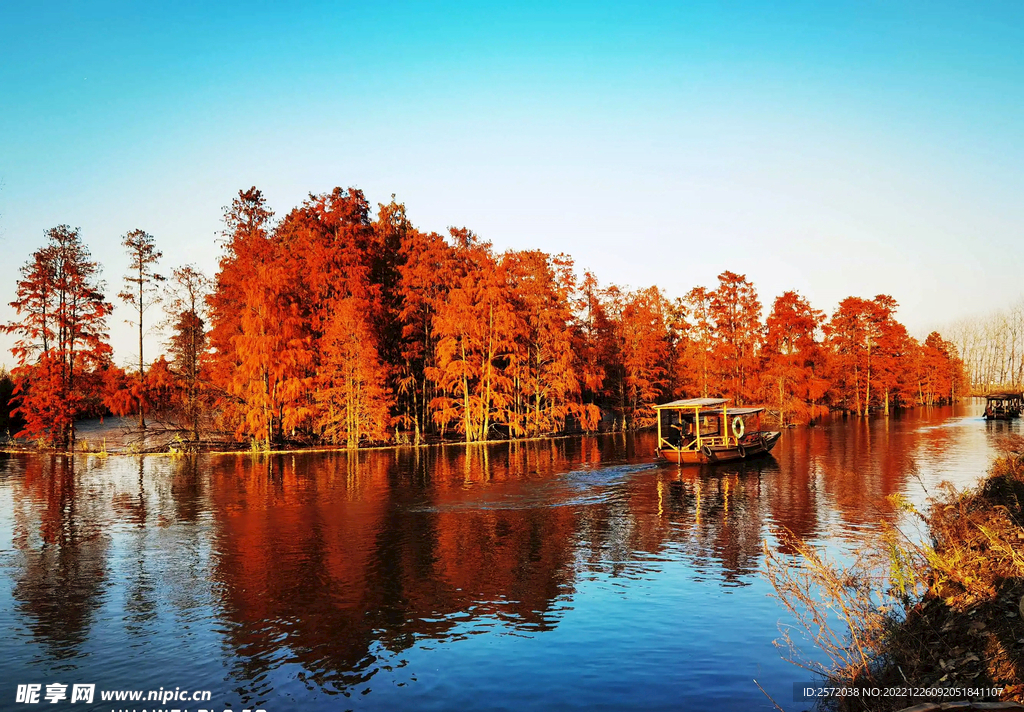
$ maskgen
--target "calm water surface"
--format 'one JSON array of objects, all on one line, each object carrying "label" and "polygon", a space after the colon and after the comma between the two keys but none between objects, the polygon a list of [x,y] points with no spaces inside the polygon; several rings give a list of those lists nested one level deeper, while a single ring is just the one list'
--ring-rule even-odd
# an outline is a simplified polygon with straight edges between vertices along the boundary
[{"label": "calm water surface", "polygon": [[[811,678],[781,658],[772,641],[787,618],[762,576],[761,544],[781,526],[841,554],[876,536],[880,520],[895,518],[884,497],[898,491],[921,503],[940,481],[971,485],[989,465],[1001,434],[1020,431],[1020,423],[985,423],[977,403],[864,422],[850,420],[786,432],[772,457],[754,465],[697,469],[653,464],[654,435],[583,437],[517,444],[265,457],[213,456],[195,459],[0,456],[0,709],[33,709],[14,702],[17,684],[95,683],[98,689],[210,689],[216,710],[473,709],[772,709],[753,678],[789,710],[803,709],[793,701],[792,685]],[[91,709],[152,709],[154,705],[100,704]],[[64,701],[44,709],[90,709]],[[163,705],[193,710],[205,705]]]}]

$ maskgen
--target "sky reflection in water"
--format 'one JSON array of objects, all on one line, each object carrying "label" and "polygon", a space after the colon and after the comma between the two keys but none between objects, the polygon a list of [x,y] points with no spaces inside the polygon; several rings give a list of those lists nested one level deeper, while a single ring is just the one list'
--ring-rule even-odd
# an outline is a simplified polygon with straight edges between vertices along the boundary
[{"label": "sky reflection in water", "polygon": [[785,616],[760,575],[762,542],[781,526],[843,555],[874,535],[880,520],[896,518],[884,497],[900,491],[921,505],[942,479],[969,485],[986,469],[1001,433],[1020,430],[1020,423],[985,423],[977,405],[912,412],[889,420],[841,420],[816,428],[787,431],[771,459],[730,467],[686,469],[652,464],[653,435],[588,437],[464,448],[455,446],[348,454],[206,457],[190,460],[0,455],[0,697],[0,708],[13,707],[17,683],[96,683],[99,689],[211,689],[216,709],[258,705],[272,712],[299,709],[703,709],[772,709],[752,679],[792,707],[792,684],[809,676],[781,659],[772,643]]}]

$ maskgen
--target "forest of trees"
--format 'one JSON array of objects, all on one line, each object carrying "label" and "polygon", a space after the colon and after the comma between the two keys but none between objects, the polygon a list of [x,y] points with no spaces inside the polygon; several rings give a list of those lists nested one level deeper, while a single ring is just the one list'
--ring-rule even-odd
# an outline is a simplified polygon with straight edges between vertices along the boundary
[{"label": "forest of trees", "polygon": [[[774,299],[765,319],[756,287],[743,276],[725,270],[716,285],[695,287],[673,299],[656,287],[632,290],[600,283],[592,273],[576,274],[571,257],[534,250],[501,252],[466,228],[452,228],[447,235],[417,231],[395,198],[374,213],[361,190],[340,188],[309,198],[277,221],[259,189],[241,191],[224,212],[224,249],[216,275],[208,277],[189,264],[161,276],[156,238],[136,229],[122,238],[130,263],[119,298],[130,310],[139,333],[139,358],[127,369],[114,364],[105,324],[112,310],[99,271],[78,231],[62,225],[46,232],[47,241],[22,268],[13,303],[18,318],[2,328],[15,335],[14,402],[24,425],[19,435],[62,448],[74,447],[74,419],[98,414],[134,415],[140,430],[158,423],[191,444],[226,438],[264,448],[279,444],[324,443],[352,448],[379,443],[418,443],[439,438],[473,441],[540,436],[569,430],[636,429],[653,423],[653,404],[680,397],[723,396],[739,404],[763,403],[783,423],[806,422],[833,410],[857,415],[952,402],[968,385],[957,348],[934,332],[921,344],[895,319],[897,304],[891,296],[848,297],[828,316],[791,291]],[[142,336],[152,326],[166,333],[165,354],[146,362]]]},{"label": "forest of trees", "polygon": [[964,319],[955,323],[947,329],[964,363],[972,390],[977,393],[986,393],[995,390],[1010,390],[1021,391],[1024,387],[1024,300],[1020,300],[1008,310],[998,312],[984,319]]}]

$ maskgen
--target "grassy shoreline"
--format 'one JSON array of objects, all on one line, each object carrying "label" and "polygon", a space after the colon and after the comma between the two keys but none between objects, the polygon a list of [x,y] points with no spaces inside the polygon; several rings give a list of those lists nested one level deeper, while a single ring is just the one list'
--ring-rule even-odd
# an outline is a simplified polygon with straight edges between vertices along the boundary
[{"label": "grassy shoreline", "polygon": [[[833,663],[831,668],[805,663],[786,634],[781,642],[792,660],[826,676],[830,685],[858,690],[860,694],[833,699],[819,708],[841,711],[890,712],[921,704],[948,704],[956,700],[1004,702],[1024,700],[1024,438],[1012,435],[1003,442],[1003,451],[979,485],[959,493],[946,486],[923,515],[899,497],[893,501],[926,526],[930,541],[919,542],[892,528],[885,531],[878,547],[847,567],[834,566],[803,542],[791,538],[787,541],[803,559],[802,566],[787,568],[787,562],[766,547],[767,573],[779,598]],[[981,694],[956,694],[939,699],[927,693],[902,697],[873,696],[865,693],[874,688],[981,690]]]}]

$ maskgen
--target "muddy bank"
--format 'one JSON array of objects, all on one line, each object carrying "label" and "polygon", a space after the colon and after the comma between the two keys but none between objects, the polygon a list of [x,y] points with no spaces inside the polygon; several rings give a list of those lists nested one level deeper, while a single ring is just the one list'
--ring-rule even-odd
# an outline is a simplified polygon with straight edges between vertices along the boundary
[{"label": "muddy bank", "polygon": [[[863,612],[850,618],[852,638],[866,656],[851,656],[830,675],[834,684],[861,689],[864,693],[818,706],[823,709],[889,712],[921,704],[920,709],[947,709],[933,705],[967,699],[977,702],[1018,702],[1024,699],[1024,438],[1011,435],[987,476],[976,488],[958,493],[949,488],[936,497],[926,515],[912,512],[926,523],[931,541],[916,545],[894,534],[879,550],[887,551],[889,572],[885,590],[875,589],[874,600],[903,603],[873,613]],[[921,693],[900,697],[871,696],[869,688],[902,688]],[[863,571],[838,571],[833,581],[864,580]],[[867,593],[863,587],[849,599],[853,611],[858,596],[863,601]],[[945,690],[946,698],[938,699],[927,690]],[[794,595],[795,589],[782,590],[779,596]]]}]

